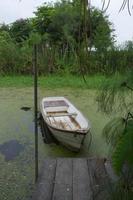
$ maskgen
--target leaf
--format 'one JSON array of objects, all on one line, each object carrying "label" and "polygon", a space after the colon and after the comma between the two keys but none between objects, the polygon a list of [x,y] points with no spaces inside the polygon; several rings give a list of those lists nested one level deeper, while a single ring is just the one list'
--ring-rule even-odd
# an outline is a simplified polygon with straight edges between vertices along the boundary
[{"label": "leaf", "polygon": [[125,128],[125,126],[126,122],[124,118],[120,117],[116,118],[115,118],[108,123],[104,128],[103,131],[103,135],[106,140],[107,143],[112,145],[114,148],[115,146],[120,138],[121,138],[124,132]]},{"label": "leaf", "polygon": [[133,153],[133,120],[129,120],[127,123],[127,125],[125,130],[123,136],[118,143],[117,142],[116,148],[112,156],[112,160],[113,166],[117,174],[120,174],[118,173],[122,172],[123,166],[125,163],[127,167],[132,166],[133,166],[133,155],[132,157]]}]

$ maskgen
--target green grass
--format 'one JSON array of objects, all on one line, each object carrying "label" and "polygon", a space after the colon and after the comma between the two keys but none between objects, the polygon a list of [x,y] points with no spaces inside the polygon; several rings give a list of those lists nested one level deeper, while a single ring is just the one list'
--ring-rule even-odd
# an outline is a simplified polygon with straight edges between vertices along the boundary
[{"label": "green grass", "polygon": [[[84,81],[82,77],[78,76],[74,76],[70,75],[66,76],[52,75],[48,75],[50,76],[43,76],[39,77],[39,86],[49,88],[71,88],[75,88],[94,89],[98,89],[100,85],[106,81],[108,79],[112,82],[115,78],[115,76],[108,78],[104,76],[100,75],[90,76],[86,76],[86,79],[87,85]],[[33,77],[31,76],[0,76],[0,87],[14,87],[18,88],[25,87],[32,87],[33,85]]]}]

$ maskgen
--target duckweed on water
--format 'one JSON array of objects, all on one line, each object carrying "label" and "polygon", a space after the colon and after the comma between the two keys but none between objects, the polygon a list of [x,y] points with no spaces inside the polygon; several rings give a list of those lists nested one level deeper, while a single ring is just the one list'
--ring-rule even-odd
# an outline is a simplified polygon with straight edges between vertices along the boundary
[{"label": "duckweed on water", "polygon": [[[17,200],[19,199],[24,200],[28,200],[32,192],[34,184],[34,133],[33,94],[33,88],[27,88],[1,88],[0,103],[0,169],[0,200]],[[101,135],[101,132],[103,127],[109,119],[105,116],[97,112],[97,108],[96,104],[94,100],[95,96],[95,91],[91,90],[83,89],[71,89],[67,88],[63,89],[51,89],[41,88],[39,91],[39,100],[44,96],[64,96],[68,98],[75,106],[81,110],[90,121],[92,126],[92,144],[90,149],[88,150],[89,135],[87,136],[84,147],[82,149],[79,154],[73,153],[61,146],[54,144],[49,145],[43,143],[41,134],[39,129],[39,167],[41,167],[41,164],[45,157],[73,157],[96,156],[107,156],[107,147]],[[13,151],[13,144],[16,144],[16,154],[5,158],[4,148],[8,145],[10,151]],[[32,108],[26,112],[25,112],[19,108],[24,106]]]}]

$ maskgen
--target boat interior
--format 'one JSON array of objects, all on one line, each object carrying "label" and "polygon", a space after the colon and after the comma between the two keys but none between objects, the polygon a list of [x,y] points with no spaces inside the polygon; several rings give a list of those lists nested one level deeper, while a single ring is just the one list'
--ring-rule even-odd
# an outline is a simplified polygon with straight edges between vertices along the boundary
[{"label": "boat interior", "polygon": [[70,107],[66,102],[62,100],[57,100],[59,101],[45,101],[44,103],[44,107],[46,114],[47,120],[49,124],[59,129],[63,129],[71,131],[73,131],[81,129],[80,125],[77,121],[76,118],[78,114],[75,112],[70,112],[71,110],[69,109]]}]

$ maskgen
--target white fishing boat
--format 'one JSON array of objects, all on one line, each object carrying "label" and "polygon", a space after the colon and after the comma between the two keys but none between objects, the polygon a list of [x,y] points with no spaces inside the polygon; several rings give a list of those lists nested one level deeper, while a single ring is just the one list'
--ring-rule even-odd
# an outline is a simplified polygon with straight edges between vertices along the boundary
[{"label": "white fishing boat", "polygon": [[62,97],[47,97],[42,99],[40,107],[42,117],[50,132],[54,137],[55,139],[64,145],[68,148],[74,151],[76,151],[80,150],[82,144],[83,144],[86,134],[89,133],[90,127],[90,125],[88,121],[78,109],[69,101],[66,98]]}]

